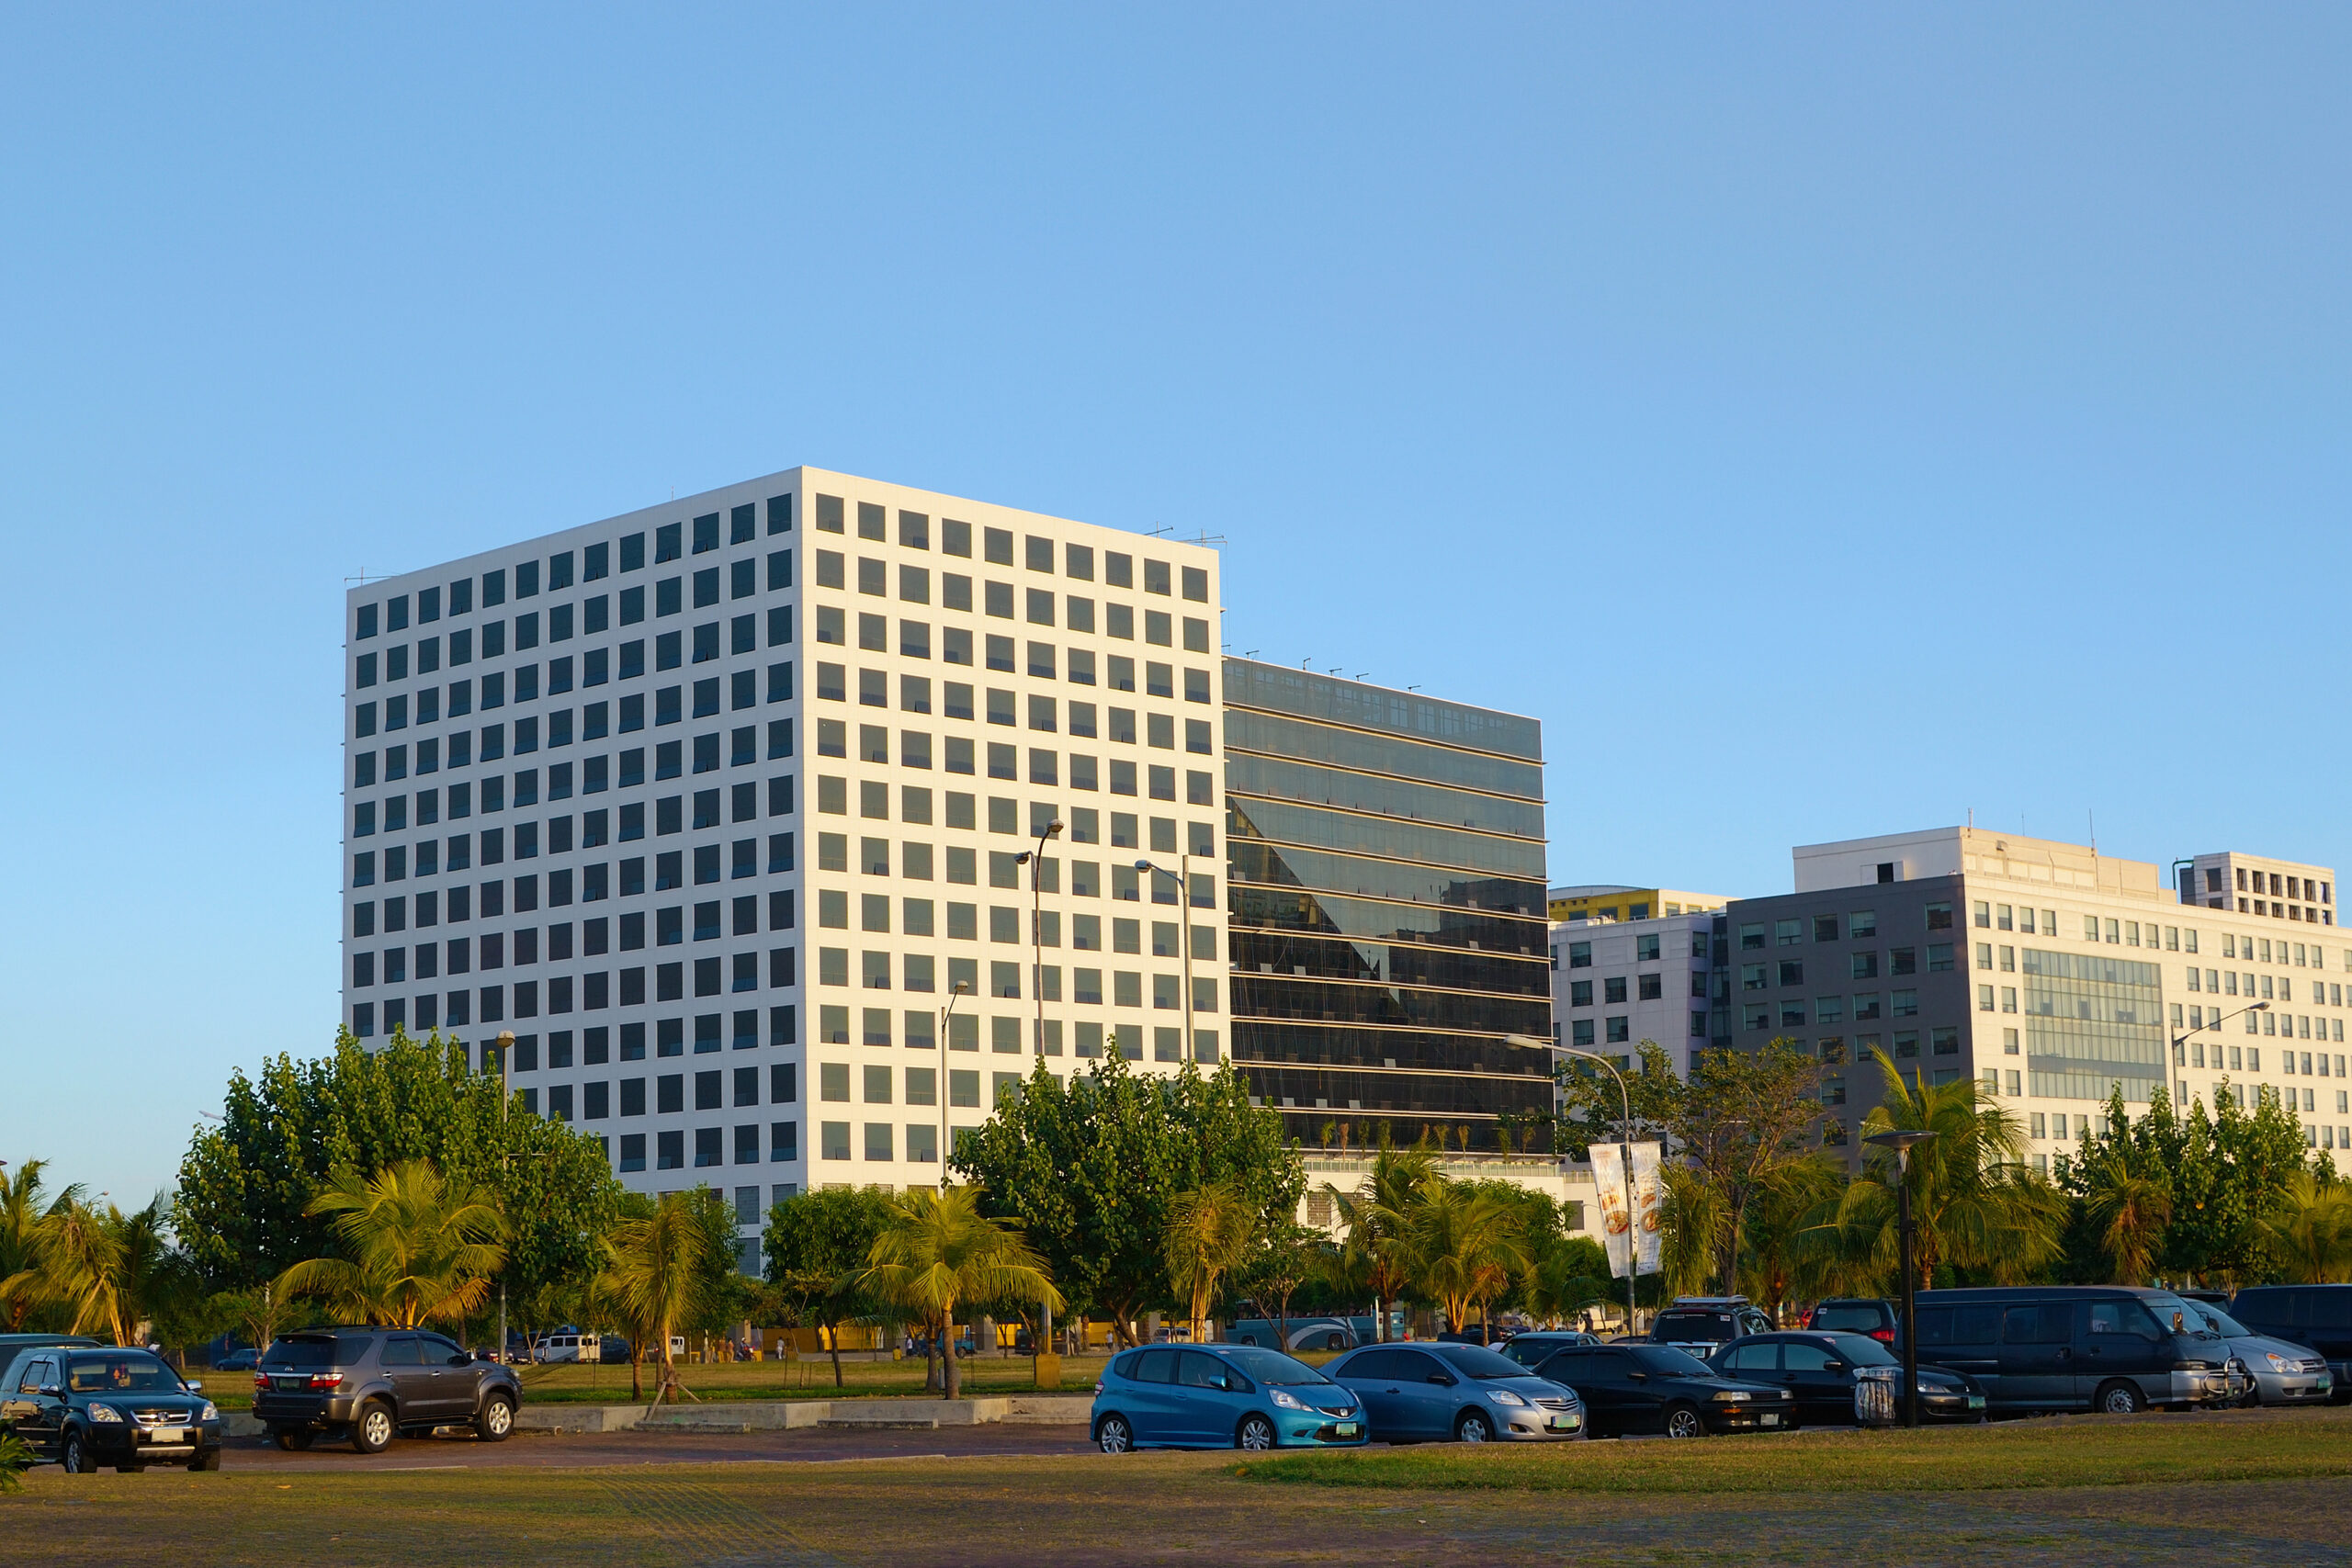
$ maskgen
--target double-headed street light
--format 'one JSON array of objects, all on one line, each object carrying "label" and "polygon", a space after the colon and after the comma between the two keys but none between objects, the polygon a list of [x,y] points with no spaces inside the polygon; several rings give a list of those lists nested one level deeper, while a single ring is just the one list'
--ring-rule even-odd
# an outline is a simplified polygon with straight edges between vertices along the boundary
[{"label": "double-headed street light", "polygon": [[1196,1042],[1193,1012],[1193,945],[1190,922],[1191,896],[1188,851],[1180,855],[1180,872],[1170,872],[1148,859],[1136,859],[1133,867],[1139,873],[1167,876],[1176,883],[1180,910],[1179,931],[1183,967],[1183,990],[1182,1000],[1184,1042],[1182,1059],[1189,1062],[1196,1059]]},{"label": "double-headed street light", "polygon": [[1913,1230],[1907,1174],[1910,1149],[1937,1138],[1937,1133],[1923,1129],[1894,1129],[1867,1136],[1866,1143],[1895,1149],[1898,1164],[1898,1220],[1901,1279],[1901,1313],[1903,1348],[1902,1374],[1904,1379],[1902,1423],[1906,1428],[1917,1427],[1917,1372]]}]

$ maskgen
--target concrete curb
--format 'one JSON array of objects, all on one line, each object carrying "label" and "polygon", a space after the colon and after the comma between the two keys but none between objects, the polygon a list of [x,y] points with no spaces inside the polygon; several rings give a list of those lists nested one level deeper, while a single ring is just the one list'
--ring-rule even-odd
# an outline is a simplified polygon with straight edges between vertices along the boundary
[{"label": "concrete curb", "polygon": [[516,1415],[517,1430],[565,1433],[630,1431],[726,1432],[797,1429],[810,1427],[930,1428],[1013,1422],[1026,1424],[1084,1424],[1091,1416],[1091,1396],[1045,1394],[988,1397],[962,1400],[890,1398],[784,1401],[718,1401],[662,1406],[648,1416],[645,1405],[527,1404]]}]

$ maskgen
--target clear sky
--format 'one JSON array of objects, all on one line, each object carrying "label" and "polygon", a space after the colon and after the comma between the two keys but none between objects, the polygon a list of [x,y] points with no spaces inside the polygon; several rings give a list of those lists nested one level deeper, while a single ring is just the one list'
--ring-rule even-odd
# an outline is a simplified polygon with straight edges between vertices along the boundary
[{"label": "clear sky", "polygon": [[0,14],[0,1158],[39,1155],[129,1205],[163,1185],[232,1066],[326,1046],[337,1014],[340,604],[348,576],[407,569],[804,462],[1119,526],[1224,535],[1229,648],[1539,716],[1545,727],[1553,880],[1646,882],[1736,894],[1786,890],[1790,844],[1962,821],[2072,838],[2153,862],[2226,847],[2352,867],[2344,680],[2352,15],[2339,6],[1234,6],[1159,7],[11,7]]}]

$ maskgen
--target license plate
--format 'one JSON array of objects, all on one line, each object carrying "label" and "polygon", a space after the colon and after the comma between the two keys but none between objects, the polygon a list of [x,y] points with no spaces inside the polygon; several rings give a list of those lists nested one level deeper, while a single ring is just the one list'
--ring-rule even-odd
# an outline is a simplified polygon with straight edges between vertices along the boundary
[{"label": "license plate", "polygon": [[178,1444],[184,1439],[184,1429],[176,1427],[156,1427],[149,1429],[149,1438],[151,1442],[161,1444]]},{"label": "license plate", "polygon": [[1779,1426],[1781,1417],[1776,1413],[1768,1413],[1760,1416],[1760,1424],[1767,1427]]},{"label": "license plate", "polygon": [[1985,1398],[1981,1395],[1969,1395],[1966,1402],[1969,1410],[1980,1410],[1985,1407]]},{"label": "license plate", "polygon": [[1334,1429],[1337,1435],[1342,1437],[1351,1437],[1357,1434],[1357,1424],[1351,1421],[1336,1423]]},{"label": "license plate", "polygon": [[1578,1417],[1572,1416],[1554,1416],[1549,1418],[1548,1426],[1555,1430],[1575,1430],[1578,1424]]}]

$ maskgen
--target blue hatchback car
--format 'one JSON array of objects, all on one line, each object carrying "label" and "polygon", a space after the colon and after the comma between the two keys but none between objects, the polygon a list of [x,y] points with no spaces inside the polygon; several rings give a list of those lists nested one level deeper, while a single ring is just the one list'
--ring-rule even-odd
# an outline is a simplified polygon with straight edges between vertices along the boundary
[{"label": "blue hatchback car", "polygon": [[1196,1347],[1151,1347],[1128,1351],[1112,1360],[1097,1385],[1091,1421],[1094,1441],[1108,1454],[1156,1447],[1234,1447],[1257,1452],[1280,1447],[1363,1446],[1368,1435],[1360,1400],[1314,1369],[1286,1354],[1250,1345],[1214,1344]]}]

